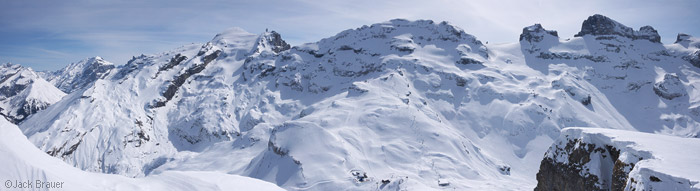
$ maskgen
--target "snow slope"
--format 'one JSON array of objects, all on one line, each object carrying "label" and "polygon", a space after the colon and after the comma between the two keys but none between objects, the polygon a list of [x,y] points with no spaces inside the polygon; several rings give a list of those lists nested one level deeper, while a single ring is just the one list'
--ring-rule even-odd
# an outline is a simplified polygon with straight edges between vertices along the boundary
[{"label": "snow slope", "polygon": [[[210,172],[199,172],[169,171],[143,178],[129,178],[117,175],[111,175],[85,172],[70,166],[62,161],[47,155],[38,149],[26,139],[17,126],[0,118],[0,165],[3,170],[0,173],[0,179],[5,183],[3,188],[15,189],[28,188],[32,190],[159,190],[284,190],[273,184],[247,177]],[[30,183],[19,184],[16,182],[26,182]],[[46,188],[46,183],[49,183],[49,189]],[[10,181],[9,187],[6,181]]]},{"label": "snow slope", "polygon": [[[545,154],[545,160],[542,166],[546,166],[548,162],[560,167],[569,166],[579,169],[577,176],[584,177],[586,181],[591,181],[595,183],[596,189],[623,190],[700,190],[700,174],[697,173],[700,168],[700,151],[692,148],[700,148],[700,140],[695,138],[684,138],[672,136],[598,128],[565,128],[560,136]],[[543,187],[553,179],[538,175],[538,179],[541,183],[536,190],[550,190],[554,188]],[[562,177],[561,173],[548,177]],[[570,170],[569,173],[576,173],[578,170]],[[542,169],[539,173],[544,173]],[[580,186],[575,184],[571,186]]]},{"label": "snow slope", "polygon": [[0,114],[6,119],[14,123],[18,123],[22,121],[27,117],[39,111],[60,100],[65,94],[46,81],[30,68],[26,68],[19,65],[7,63],[0,66]]},{"label": "snow slope", "polygon": [[32,116],[19,127],[39,149],[83,170],[137,177],[174,170],[214,171],[258,178],[291,190],[336,190],[399,189],[422,190],[445,189],[470,190],[528,190],[536,187],[535,177],[542,155],[564,127],[589,126],[659,133],[687,137],[697,137],[700,131],[697,92],[698,68],[693,64],[697,51],[695,38],[685,37],[678,44],[664,45],[654,41],[653,30],[646,28],[631,32],[623,25],[603,16],[591,16],[600,30],[584,24],[579,37],[560,39],[555,31],[546,30],[540,25],[525,27],[519,43],[485,46],[473,36],[446,22],[394,20],[344,31],[318,42],[291,47],[275,31],[254,35],[236,27],[220,33],[207,43],[187,45],[165,53],[135,57],[125,65],[84,89],[77,90],[45,111]]}]

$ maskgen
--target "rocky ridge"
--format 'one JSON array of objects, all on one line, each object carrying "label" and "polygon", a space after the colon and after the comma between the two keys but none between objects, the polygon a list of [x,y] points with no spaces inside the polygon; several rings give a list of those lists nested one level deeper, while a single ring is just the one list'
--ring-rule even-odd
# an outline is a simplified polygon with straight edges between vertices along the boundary
[{"label": "rocky ridge", "polygon": [[561,135],[545,154],[544,160],[542,160],[537,176],[538,184],[535,190],[568,190],[573,191],[582,190],[700,190],[700,178],[692,169],[699,167],[694,161],[700,158],[700,154],[693,149],[685,150],[678,150],[669,148],[691,148],[700,146],[700,140],[693,138],[684,138],[654,134],[595,128],[568,128],[563,130]]}]

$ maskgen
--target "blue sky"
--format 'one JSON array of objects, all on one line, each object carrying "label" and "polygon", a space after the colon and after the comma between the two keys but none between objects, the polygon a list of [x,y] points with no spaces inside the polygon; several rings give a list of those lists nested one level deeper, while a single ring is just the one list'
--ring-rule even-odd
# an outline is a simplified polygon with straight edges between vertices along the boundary
[{"label": "blue sky", "polygon": [[606,1],[555,1],[445,0],[419,1],[415,0],[391,1],[363,0],[359,1],[342,0],[311,1],[307,0],[211,1],[169,0],[136,1],[116,0],[72,0],[50,1],[26,0],[0,0],[0,63],[11,62],[31,67],[37,70],[54,70],[87,57],[100,56],[117,64],[124,64],[134,55],[159,53],[190,43],[202,43],[211,39],[215,34],[231,27],[240,27],[252,33],[261,33],[267,28],[280,32],[285,40],[295,45],[307,42],[314,42],[333,35],[343,30],[385,21],[395,18],[416,19],[431,19],[437,21],[448,21],[480,39],[491,43],[516,42],[523,27],[538,23],[551,30],[557,30],[562,38],[570,37],[579,31],[582,21],[589,16],[597,13],[605,15],[636,29],[645,25],[651,25],[659,31],[664,43],[673,43],[678,32],[687,33],[696,36],[700,35],[700,1],[692,0],[672,0],[662,1],[640,0]]}]

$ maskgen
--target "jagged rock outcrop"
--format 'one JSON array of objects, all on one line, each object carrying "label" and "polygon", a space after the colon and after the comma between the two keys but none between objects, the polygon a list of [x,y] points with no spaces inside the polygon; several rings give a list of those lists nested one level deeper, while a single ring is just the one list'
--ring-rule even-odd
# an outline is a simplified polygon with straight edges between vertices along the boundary
[{"label": "jagged rock outcrop", "polygon": [[[189,77],[198,73],[205,69],[208,64],[219,56],[222,50],[217,50],[206,56],[201,57],[201,64],[196,64],[189,68],[179,75],[174,78],[168,86],[166,90],[162,93],[163,99],[158,99],[155,103],[154,108],[165,106],[165,104],[173,98],[178,90],[185,82]],[[175,56],[172,61],[178,59],[179,54]]]},{"label": "jagged rock outcrop", "polygon": [[684,43],[689,43],[690,41],[691,36],[687,34],[683,33],[678,33],[676,41],[674,42],[675,44]]},{"label": "jagged rock outcrop", "polygon": [[275,31],[269,31],[271,32],[267,32],[260,36],[258,41],[256,50],[253,52],[260,52],[265,49],[268,49],[274,52],[274,53],[278,53],[283,51],[288,50],[292,47],[291,46],[283,40],[280,34]]},{"label": "jagged rock outcrop", "polygon": [[644,26],[639,29],[639,31],[636,31],[631,28],[626,26],[603,15],[596,14],[587,18],[583,23],[580,32],[574,36],[577,37],[586,35],[603,36],[613,35],[614,36],[619,36],[629,38],[634,40],[641,39],[648,40],[655,43],[660,43],[660,36],[654,28],[650,26]]},{"label": "jagged rock outcrop", "polygon": [[537,24],[523,28],[523,31],[520,36],[519,39],[521,41],[525,40],[529,42],[540,42],[544,40],[547,36],[558,38],[558,34],[557,31],[553,30],[547,30],[542,27],[541,24]]},{"label": "jagged rock outcrop", "polygon": [[565,128],[560,136],[545,154],[537,174],[537,183],[536,191],[543,190],[581,191],[590,190],[699,190],[700,176],[692,170],[700,166],[693,161],[700,159],[700,152],[694,149],[681,151],[668,148],[682,145],[684,149],[700,146],[700,139],[687,138],[619,130],[596,128]]},{"label": "jagged rock outcrop", "polygon": [[700,50],[696,50],[696,51],[688,55],[683,57],[683,59],[687,60],[689,62],[694,66],[700,68]]},{"label": "jagged rock outcrop", "polygon": [[675,98],[687,95],[685,88],[679,78],[676,74],[665,74],[662,80],[655,83],[653,89],[656,94],[661,97],[666,99],[671,100]]},{"label": "jagged rock outcrop", "polygon": [[683,56],[682,57],[682,58],[690,63],[694,66],[700,68],[700,39],[694,37],[690,35],[682,33],[678,33],[677,39],[674,43],[674,44],[678,44],[690,50],[694,50]]},{"label": "jagged rock outcrop", "polygon": [[643,26],[637,31],[635,37],[632,39],[642,39],[652,41],[650,42],[660,43],[661,38],[657,30],[656,31],[653,27],[646,25],[648,26]]}]

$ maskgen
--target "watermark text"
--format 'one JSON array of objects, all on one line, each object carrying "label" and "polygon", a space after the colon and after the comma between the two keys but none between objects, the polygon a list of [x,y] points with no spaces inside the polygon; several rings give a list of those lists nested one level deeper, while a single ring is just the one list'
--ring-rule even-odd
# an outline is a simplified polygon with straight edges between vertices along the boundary
[{"label": "watermark text", "polygon": [[58,189],[63,188],[64,184],[64,182],[60,181],[54,181],[34,180],[6,180],[4,184],[5,188],[24,189]]}]

